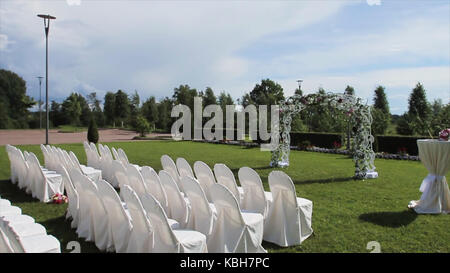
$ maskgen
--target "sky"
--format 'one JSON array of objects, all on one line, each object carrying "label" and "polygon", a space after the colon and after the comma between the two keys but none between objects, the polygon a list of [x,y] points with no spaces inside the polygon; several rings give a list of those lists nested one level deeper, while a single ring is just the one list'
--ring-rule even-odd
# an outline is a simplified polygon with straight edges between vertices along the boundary
[{"label": "sky", "polygon": [[[230,93],[234,99],[241,97],[263,79],[269,78],[283,86],[285,96],[291,96],[298,85],[297,80],[301,79],[304,93],[314,93],[321,87],[330,92],[343,92],[347,85],[354,86],[357,96],[364,98],[368,104],[372,104],[374,90],[379,84],[385,87],[392,114],[401,114],[407,111],[409,95],[417,82],[423,83],[429,102],[440,97],[445,104],[450,102],[450,1],[379,0],[269,1],[161,1],[139,0],[130,1],[112,0],[54,0],[38,1],[0,0],[0,68],[14,71],[27,82],[27,94],[39,100],[39,82],[37,76],[45,76],[45,37],[43,21],[37,14],[50,14],[57,18],[50,23],[49,42],[49,100],[61,101],[73,91],[86,95],[95,91],[101,99],[106,92],[121,89],[130,94],[137,90],[142,100],[154,95],[158,100],[166,96],[171,96],[175,87],[185,83],[199,91],[210,87],[218,94],[223,91]],[[45,81],[41,87],[45,95]]]}]

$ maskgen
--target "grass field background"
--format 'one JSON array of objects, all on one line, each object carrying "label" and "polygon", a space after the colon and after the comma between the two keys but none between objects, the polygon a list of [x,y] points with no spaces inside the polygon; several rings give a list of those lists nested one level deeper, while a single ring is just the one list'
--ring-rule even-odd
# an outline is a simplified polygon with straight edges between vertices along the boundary
[{"label": "grass field background", "polygon": [[[380,175],[378,179],[364,180],[353,180],[354,164],[349,156],[300,151],[291,151],[290,167],[282,169],[291,177],[295,184],[298,196],[313,200],[313,215],[312,222],[314,234],[299,246],[284,248],[266,242],[262,245],[270,252],[370,252],[366,248],[368,241],[376,241],[380,243],[382,252],[450,252],[450,234],[448,230],[450,222],[450,215],[418,215],[407,208],[408,201],[419,199],[421,194],[418,190],[422,180],[427,174],[425,167],[419,162],[376,159],[375,164]],[[211,168],[216,163],[224,163],[231,168],[236,176],[240,167],[247,166],[254,168],[261,176],[265,189],[269,190],[267,180],[268,174],[276,168],[269,168],[270,153],[261,151],[257,148],[247,148],[240,146],[186,142],[162,141],[138,141],[130,142],[106,143],[110,147],[123,148],[127,154],[130,161],[135,164],[152,166],[158,172],[161,168],[160,157],[164,154],[170,155],[174,160],[178,157],[184,157],[191,165],[198,160],[205,161]],[[27,195],[9,181],[9,161],[3,145],[0,149],[0,195],[23,209],[24,214],[30,215],[46,227],[48,232],[60,240],[62,251],[66,251],[66,246],[69,241],[75,240],[80,242],[82,252],[97,252],[95,245],[77,238],[76,234],[64,216],[66,205],[43,204]],[[65,144],[56,146],[75,152],[82,164],[86,164],[86,158],[82,144]],[[43,157],[38,145],[19,145],[18,148],[35,153],[43,165]]]}]

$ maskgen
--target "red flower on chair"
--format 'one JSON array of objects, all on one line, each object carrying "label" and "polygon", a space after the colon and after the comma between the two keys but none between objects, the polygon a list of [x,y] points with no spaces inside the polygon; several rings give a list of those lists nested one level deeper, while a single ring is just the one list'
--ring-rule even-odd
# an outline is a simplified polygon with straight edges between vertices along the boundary
[{"label": "red flower on chair", "polygon": [[68,200],[67,196],[63,195],[59,193],[57,193],[52,196],[52,202],[55,204],[60,204],[67,203],[68,201]]}]

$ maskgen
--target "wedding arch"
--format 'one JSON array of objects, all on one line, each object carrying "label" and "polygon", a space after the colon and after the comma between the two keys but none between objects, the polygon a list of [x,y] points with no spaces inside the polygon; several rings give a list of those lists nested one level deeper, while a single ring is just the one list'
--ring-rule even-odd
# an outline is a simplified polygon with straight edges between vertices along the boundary
[{"label": "wedding arch", "polygon": [[292,118],[296,114],[310,106],[317,105],[327,105],[341,111],[349,116],[352,127],[351,134],[354,140],[352,144],[353,155],[353,159],[355,163],[355,177],[361,179],[378,177],[374,164],[375,154],[372,148],[374,138],[371,134],[372,117],[370,112],[370,108],[367,104],[363,104],[362,99],[352,95],[337,93],[328,93],[324,94],[316,93],[303,96],[295,95],[280,103],[279,107],[280,113],[280,118],[279,131],[281,134],[278,146],[272,151],[271,166],[284,167],[289,166],[290,142],[290,135]]}]

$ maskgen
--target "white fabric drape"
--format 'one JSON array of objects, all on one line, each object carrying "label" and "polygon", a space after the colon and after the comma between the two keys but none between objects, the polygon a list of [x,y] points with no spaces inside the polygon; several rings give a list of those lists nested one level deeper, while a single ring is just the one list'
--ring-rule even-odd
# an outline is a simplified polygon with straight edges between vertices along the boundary
[{"label": "white fabric drape", "polygon": [[209,203],[203,190],[197,180],[193,178],[184,175],[181,179],[186,195],[189,200],[190,206],[190,213],[187,225],[187,228],[195,230],[200,232],[204,234],[208,237],[211,233],[216,219],[217,219],[217,212],[214,205]]},{"label": "white fabric drape", "polygon": [[100,198],[100,194],[98,192],[97,185],[90,178],[84,177],[82,184],[84,187],[84,192],[90,200],[89,205],[92,219],[91,219],[94,229],[94,233],[91,238],[95,243],[96,246],[101,250],[111,250],[113,246],[112,231],[110,227],[106,209],[103,203]]},{"label": "white fabric drape", "polygon": [[72,218],[71,225],[72,228],[76,228],[78,224],[79,218],[79,197],[78,193],[73,184],[69,174],[66,169],[66,168],[62,166],[61,172],[60,170],[62,176],[63,182],[68,199],[68,206],[66,216],[66,218]]},{"label": "white fabric drape", "polygon": [[219,163],[214,165],[214,172],[216,179],[217,183],[221,184],[227,187],[233,194],[238,201],[239,201],[240,205],[242,205],[242,197],[239,191],[238,186],[233,173],[228,167],[224,164]]},{"label": "white fabric drape", "polygon": [[195,175],[198,181],[202,187],[209,202],[212,202],[210,191],[210,187],[216,183],[213,172],[212,171],[210,167],[205,163],[201,161],[196,161],[194,164],[194,169]]},{"label": "white fabric drape", "polygon": [[152,252],[161,253],[203,253],[207,252],[206,236],[199,232],[191,230],[181,229],[177,229],[173,230],[163,209],[158,201],[150,194],[141,197],[142,203],[147,212],[147,215],[152,225],[154,238],[154,242]]},{"label": "white fabric drape", "polygon": [[141,173],[144,179],[145,184],[148,191],[151,194],[157,199],[163,208],[166,212],[167,215],[168,213],[168,206],[169,206],[168,202],[167,195],[162,184],[158,175],[154,169],[148,166],[143,166],[141,170]]},{"label": "white fabric drape", "polygon": [[132,229],[132,222],[131,218],[129,214],[122,203],[119,196],[112,186],[107,182],[101,179],[98,183],[98,189],[100,197],[106,209],[109,223],[109,231],[104,231],[111,233],[113,242],[114,248],[117,253],[124,253],[127,251],[128,243]]},{"label": "white fabric drape", "polygon": [[183,195],[172,177],[167,171],[161,170],[159,173],[160,180],[163,186],[167,196],[169,206],[168,209],[168,217],[175,220],[179,222],[181,227],[185,227],[189,218],[189,207]]},{"label": "white fabric drape", "polygon": [[180,180],[180,175],[178,172],[177,166],[176,165],[170,156],[166,155],[162,155],[164,156],[161,156],[161,164],[163,168],[163,170],[170,174],[176,183],[178,187],[181,192],[184,192]]},{"label": "white fabric drape", "polygon": [[120,188],[124,185],[129,184],[128,180],[127,173],[125,166],[123,165],[121,161],[114,160],[112,163],[111,170],[111,172],[114,178],[112,181],[116,181],[118,183],[116,184],[111,183],[112,186],[116,188]]},{"label": "white fabric drape", "polygon": [[73,168],[69,170],[69,174],[71,178],[77,192],[79,196],[79,218],[77,227],[76,231],[79,237],[84,238],[88,241],[93,241],[94,229],[92,219],[92,213],[90,207],[90,203],[89,197],[85,190],[84,183],[85,176],[81,173],[82,172],[78,169]]},{"label": "white fabric drape", "polygon": [[273,197],[273,202],[270,206],[264,227],[264,240],[271,242],[284,247],[300,244],[313,233],[312,225],[312,215],[313,203],[309,200],[302,198],[297,198],[295,187],[290,177],[281,171],[272,171],[269,175],[269,184]]},{"label": "white fabric drape", "polygon": [[133,225],[127,248],[127,253],[148,253],[152,252],[153,247],[154,243],[154,236],[152,226],[146,215],[146,213],[139,198],[135,192],[128,185],[124,185],[121,189],[122,195],[129,211],[132,221]]},{"label": "white fabric drape", "polygon": [[424,214],[429,214],[450,213],[450,193],[447,181],[446,180],[445,175],[450,169],[450,141],[429,140],[417,140],[420,160],[425,166],[429,172],[428,176],[423,180],[419,190],[423,193],[419,201],[410,201],[409,207],[414,209],[417,213]]},{"label": "white fabric drape", "polygon": [[146,195],[148,191],[141,173],[139,171],[134,165],[129,164],[126,168],[129,185],[136,192],[140,198],[144,195]]},{"label": "white fabric drape", "polygon": [[242,208],[246,210],[261,213],[265,219],[270,208],[272,201],[272,194],[269,192],[265,192],[263,186],[261,179],[258,173],[254,170],[248,167],[243,167],[239,169],[238,175],[243,191],[242,204]]},{"label": "white fabric drape", "polygon": [[195,179],[193,171],[191,167],[187,161],[183,158],[177,158],[176,161],[176,167],[177,167],[180,178],[184,176],[187,176]]},{"label": "white fabric drape", "polygon": [[30,216],[21,214],[20,208],[11,205],[11,201],[0,198],[0,253],[60,253],[60,242],[54,237],[47,234],[45,227],[35,222],[35,220]]},{"label": "white fabric drape", "polygon": [[208,248],[209,252],[231,253],[249,253],[266,252],[262,245],[264,221],[263,216],[258,213],[251,213],[241,212],[238,202],[231,192],[224,186],[220,184],[214,184],[210,189],[212,198],[217,211],[217,219],[212,232],[208,239]]}]

